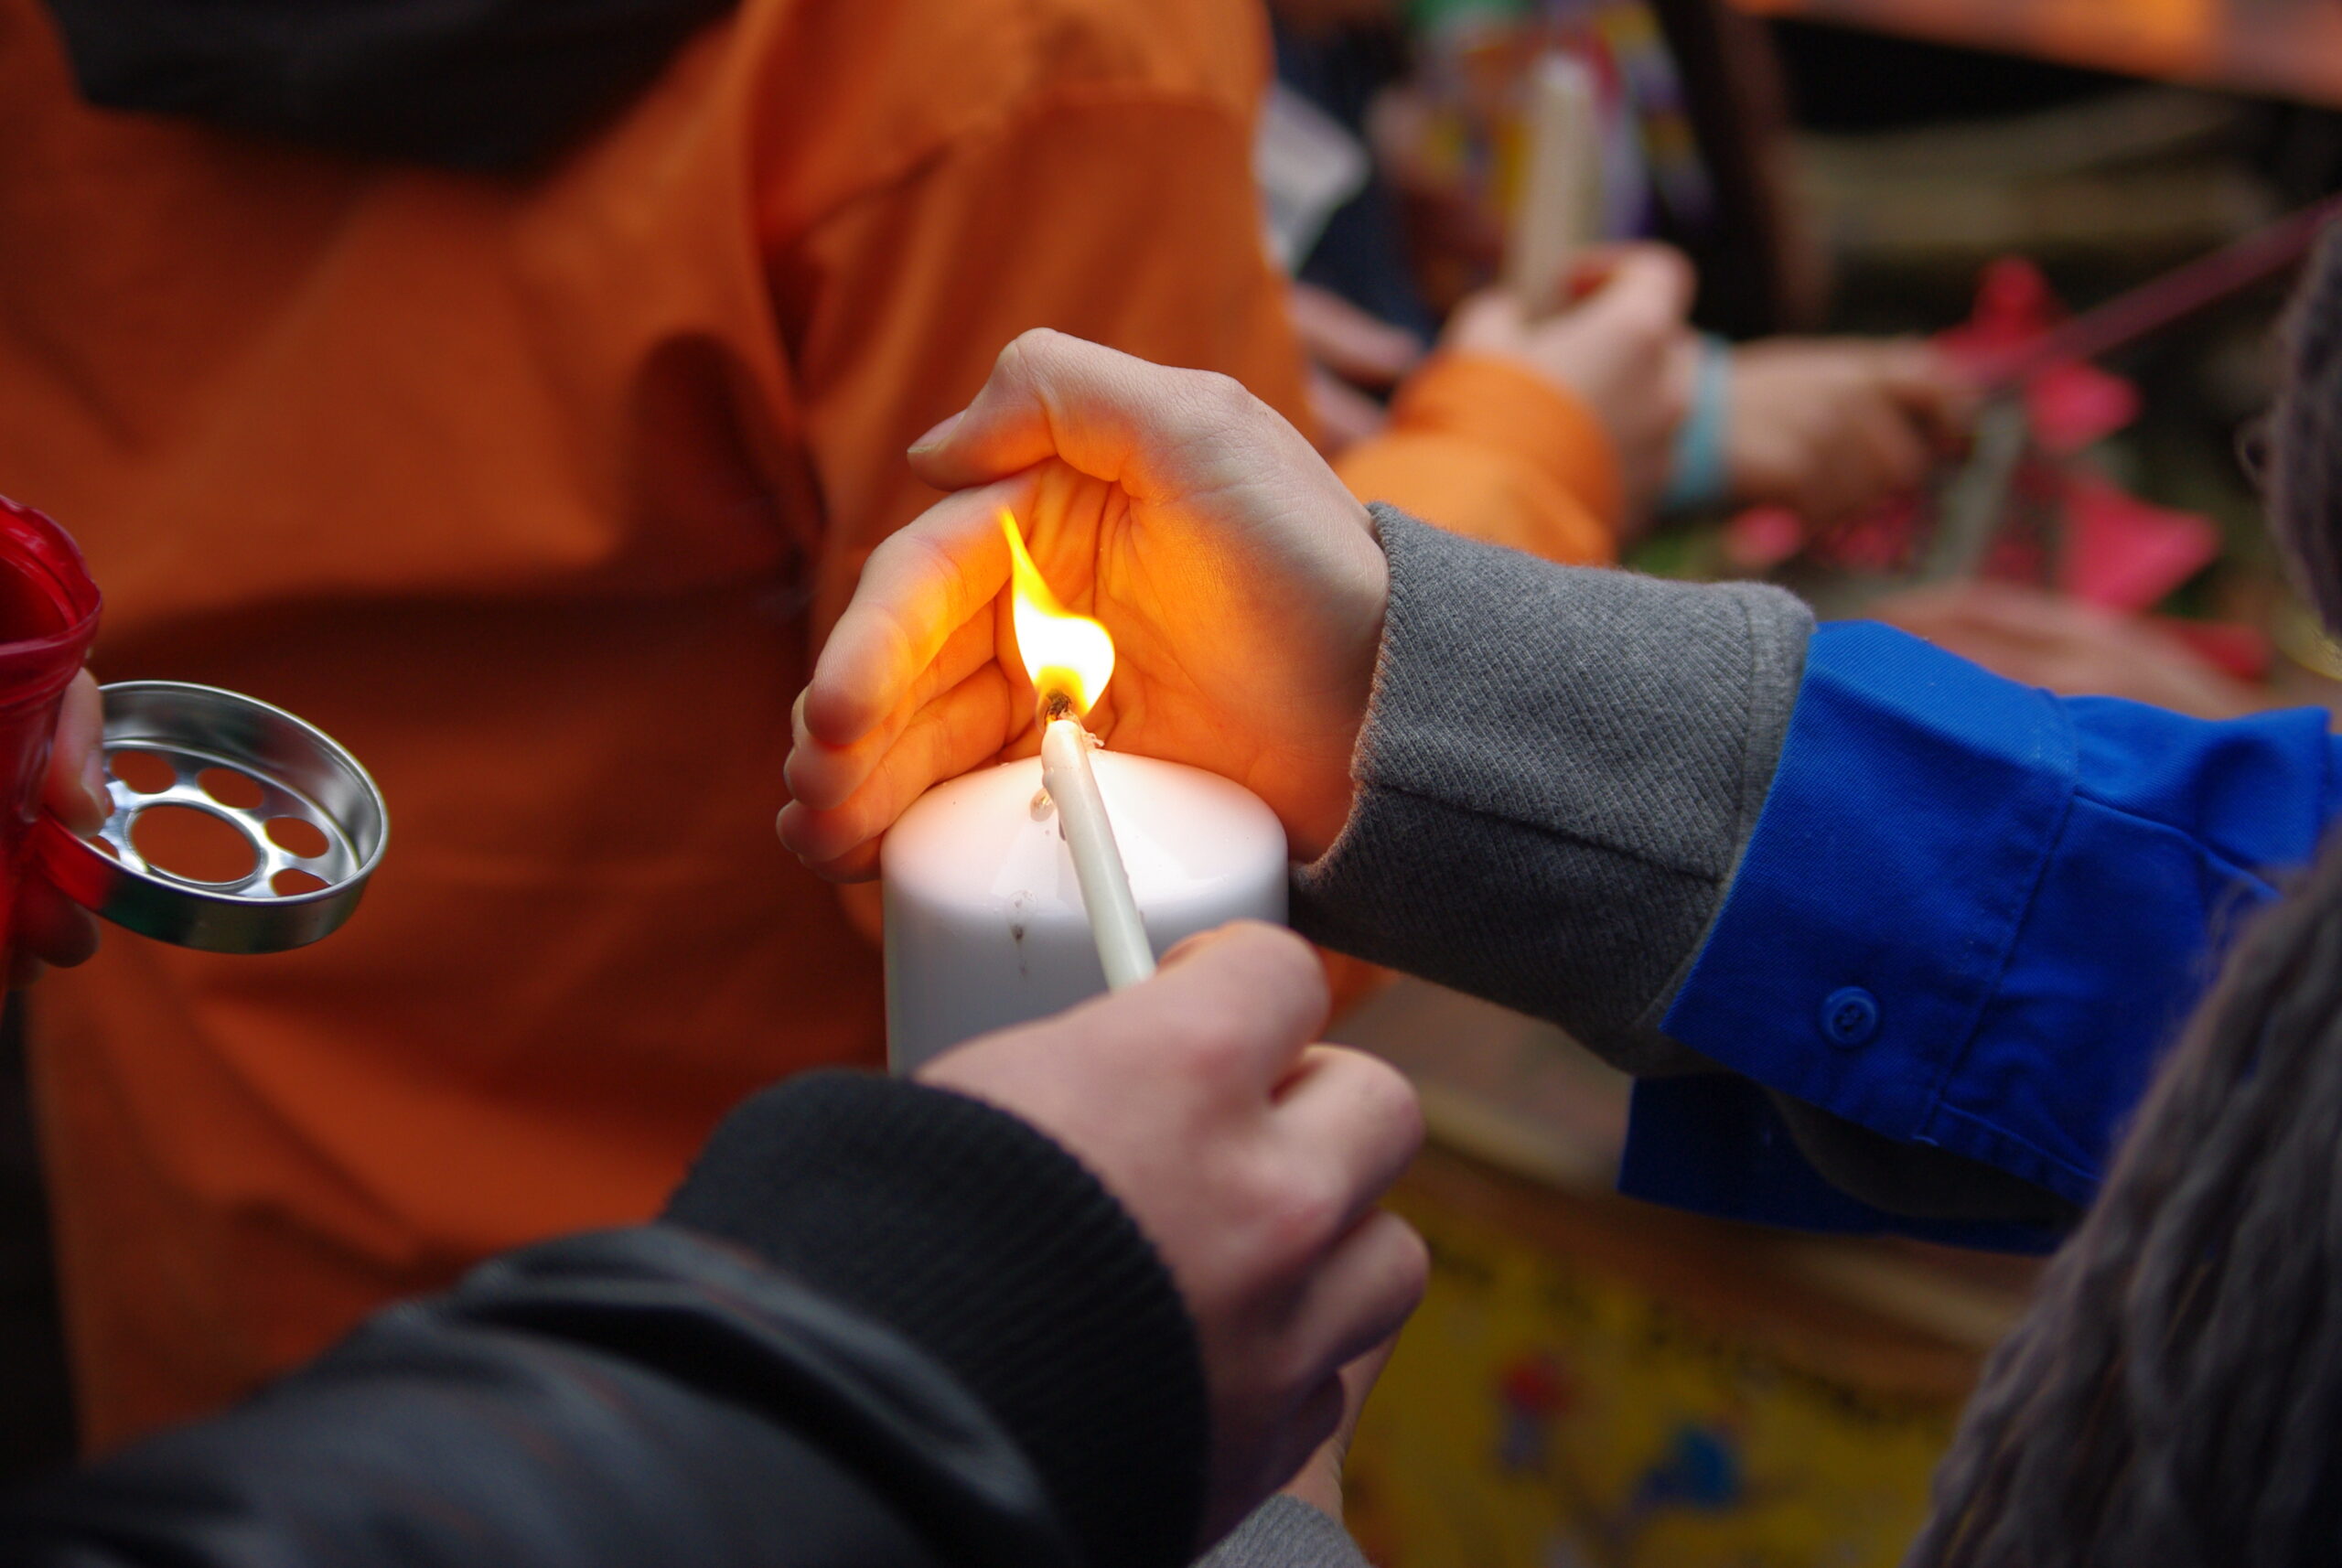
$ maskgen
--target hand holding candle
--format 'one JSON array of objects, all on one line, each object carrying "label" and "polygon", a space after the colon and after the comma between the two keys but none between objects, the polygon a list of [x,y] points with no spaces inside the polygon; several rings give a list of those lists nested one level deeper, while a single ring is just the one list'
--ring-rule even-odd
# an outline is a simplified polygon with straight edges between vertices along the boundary
[{"label": "hand holding candle", "polygon": [[1268,803],[1302,859],[1323,853],[1348,817],[1350,759],[1370,685],[1389,577],[1368,516],[1300,435],[1228,377],[1159,368],[1058,334],[1036,331],[1013,343],[969,411],[912,454],[914,467],[939,487],[983,486],[949,498],[876,551],[798,705],[780,835],[807,863],[837,878],[870,875],[879,838],[931,784],[1037,746],[1034,687],[1017,656],[1005,595],[1012,562],[996,517],[1004,505],[1022,516],[1036,564],[1068,604],[1112,626],[1118,659],[1113,681],[1087,718],[1114,755],[1181,762],[1236,780]]},{"label": "hand holding candle", "polygon": [[1329,1003],[1322,970],[1305,942],[1290,933],[1249,923],[1198,939],[1169,954],[1159,977],[1044,1021],[987,1036],[939,1058],[919,1074],[923,1081],[986,1101],[1039,1127],[1083,1161],[1126,1208],[1168,1266],[1195,1324],[1210,1401],[1213,1443],[1205,1541],[1217,1536],[1295,1471],[1333,1426],[1345,1403],[1337,1370],[1396,1329],[1422,1293],[1426,1263],[1423,1244],[1401,1220],[1372,1207],[1421,1142],[1421,1113],[1403,1077],[1363,1053],[1314,1044]]}]

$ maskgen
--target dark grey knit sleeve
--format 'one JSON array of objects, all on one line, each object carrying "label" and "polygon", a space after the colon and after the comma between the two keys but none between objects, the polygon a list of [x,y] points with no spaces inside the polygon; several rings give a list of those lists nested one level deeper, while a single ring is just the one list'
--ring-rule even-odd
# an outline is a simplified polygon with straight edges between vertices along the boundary
[{"label": "dark grey knit sleeve", "polygon": [[1198,1562],[1193,1568],[1371,1568],[1340,1524],[1316,1508],[1280,1493],[1252,1513],[1214,1550]]},{"label": "dark grey knit sleeve", "polygon": [[1371,703],[1353,764],[1358,797],[1344,833],[1322,858],[1295,873],[1295,925],[1316,941],[1552,1020],[1628,1071],[1695,1070],[1703,1060],[1659,1036],[1655,1027],[1715,914],[1770,784],[1799,682],[1813,618],[1796,597],[1767,585],[1676,584],[1615,569],[1566,568],[1460,539],[1379,505],[1373,510],[1391,570],[1391,596]]}]

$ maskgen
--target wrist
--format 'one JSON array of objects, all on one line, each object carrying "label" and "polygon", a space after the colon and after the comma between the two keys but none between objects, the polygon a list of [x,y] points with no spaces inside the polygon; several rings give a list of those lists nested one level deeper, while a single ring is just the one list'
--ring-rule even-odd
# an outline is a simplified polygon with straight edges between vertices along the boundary
[{"label": "wrist", "polygon": [[1709,334],[1701,337],[1690,402],[1673,438],[1667,485],[1659,500],[1661,510],[1679,511],[1714,505],[1728,498],[1732,479],[1730,456],[1733,351],[1727,341]]},{"label": "wrist", "polygon": [[1270,728],[1264,737],[1272,746],[1289,749],[1281,775],[1295,782],[1280,795],[1261,789],[1285,829],[1290,854],[1299,862],[1314,861],[1338,837],[1350,813],[1354,792],[1352,768],[1372,695],[1391,593],[1391,569],[1370,510],[1351,500],[1357,515],[1344,523],[1342,537],[1348,543],[1335,569],[1310,574],[1316,586],[1308,591],[1326,607],[1326,615],[1296,628],[1299,639],[1326,651],[1320,691],[1305,709]]}]

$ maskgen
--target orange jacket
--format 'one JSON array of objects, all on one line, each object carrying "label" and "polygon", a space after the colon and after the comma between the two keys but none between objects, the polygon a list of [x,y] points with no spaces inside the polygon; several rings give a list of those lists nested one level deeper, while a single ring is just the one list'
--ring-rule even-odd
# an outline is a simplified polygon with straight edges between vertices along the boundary
[{"label": "orange jacket", "polygon": [[[116,936],[94,962],[38,995],[37,1075],[86,1433],[99,1445],[213,1404],[317,1348],[371,1307],[523,1240],[651,1213],[720,1112],[761,1083],[810,1065],[880,1059],[877,955],[771,836],[792,696],[869,548],[932,499],[905,471],[903,446],[971,396],[1010,337],[1047,324],[1159,360],[1224,369],[1296,417],[1303,394],[1279,279],[1262,258],[1247,154],[1266,42],[1245,0],[755,0],[690,42],[624,116],[527,181],[362,163],[81,105],[35,0],[0,2],[0,486],[76,532],[108,596],[101,677],[174,677],[240,688],[307,715],[369,761],[392,802],[392,847],[358,918],[323,945],[272,959],[215,958]],[[1566,400],[1499,363],[1439,365],[1402,399],[1392,434],[1347,460],[1366,489],[1509,542],[1598,558],[1615,484],[1598,430]],[[1461,410],[1502,387],[1521,427],[1475,438]]]}]

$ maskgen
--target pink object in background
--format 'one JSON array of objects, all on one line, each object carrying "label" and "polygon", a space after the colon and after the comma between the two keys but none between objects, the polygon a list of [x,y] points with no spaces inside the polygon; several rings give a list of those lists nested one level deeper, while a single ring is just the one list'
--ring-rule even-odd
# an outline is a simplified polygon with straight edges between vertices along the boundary
[{"label": "pink object in background", "polygon": [[2176,639],[2209,666],[2241,682],[2257,684],[2268,681],[2274,658],[2274,648],[2268,634],[2256,626],[2236,622],[2195,621],[2168,617],[2149,617],[2149,623]]},{"label": "pink object in background", "polygon": [[2133,383],[2085,361],[2071,361],[2048,367],[2027,379],[2024,390],[2027,419],[2036,446],[2052,457],[2071,456],[2130,424],[2141,413],[2141,396]]},{"label": "pink object in background", "polygon": [[2065,476],[2063,504],[2065,524],[2057,585],[2075,598],[2108,608],[2135,612],[2149,609],[2217,558],[2222,542],[2218,529],[2203,516],[2156,506],[2130,494],[2087,469],[2075,468]]},{"label": "pink object in background", "polygon": [[1736,571],[1759,575],[1795,557],[1808,543],[1808,530],[1802,518],[1792,509],[1777,504],[1747,508],[1731,518],[1724,530],[1723,546],[1727,560]]}]

